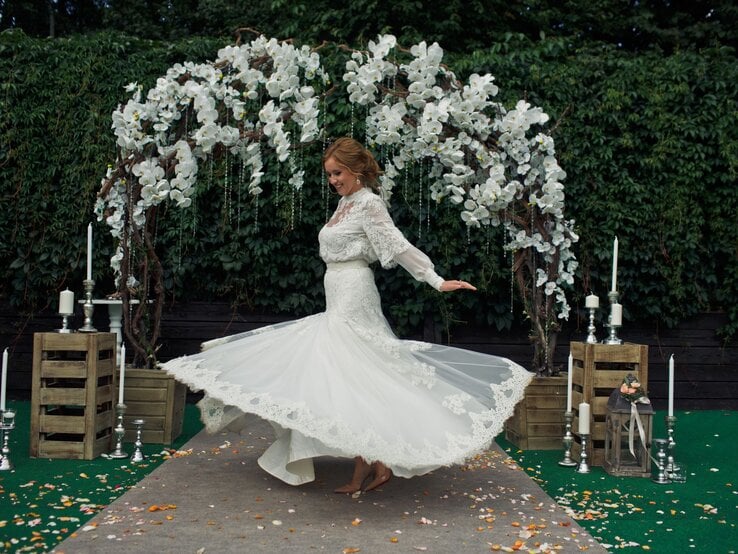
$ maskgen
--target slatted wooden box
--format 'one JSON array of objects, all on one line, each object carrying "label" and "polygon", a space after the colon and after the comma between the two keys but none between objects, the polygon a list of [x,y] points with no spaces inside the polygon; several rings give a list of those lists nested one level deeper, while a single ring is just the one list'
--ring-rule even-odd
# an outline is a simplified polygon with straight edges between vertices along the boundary
[{"label": "slatted wooden box", "polygon": [[112,333],[35,333],[34,339],[32,382],[30,456],[35,457],[80,459],[90,460],[111,449],[114,421],[113,395],[116,354],[116,336]]},{"label": "slatted wooden box", "polygon": [[607,402],[614,389],[620,386],[625,375],[634,374],[642,384],[644,390],[648,390],[648,345],[625,343],[619,345],[597,344],[589,344],[581,342],[571,342],[570,347],[573,359],[572,390],[572,406],[574,413],[572,431],[575,440],[572,449],[572,459],[580,460],[581,442],[579,435],[578,405],[582,402],[588,402],[591,408],[590,437],[588,448],[588,464],[595,466],[603,466],[605,458],[605,443]]},{"label": "slatted wooden box", "polygon": [[523,450],[532,449],[551,450],[563,448],[562,439],[565,431],[563,415],[566,407],[567,384],[566,375],[551,377],[534,377],[526,389],[524,399],[516,406],[514,414],[505,424],[505,438],[514,445]]},{"label": "slatted wooden box", "polygon": [[142,428],[142,442],[147,443],[164,444],[169,445],[181,434],[182,430],[187,387],[163,371],[154,369],[141,369],[127,368],[125,372],[124,389],[124,402],[126,406],[126,413],[124,417],[125,439],[129,443],[136,439],[135,428],[132,422],[136,419],[142,418],[145,422]]}]

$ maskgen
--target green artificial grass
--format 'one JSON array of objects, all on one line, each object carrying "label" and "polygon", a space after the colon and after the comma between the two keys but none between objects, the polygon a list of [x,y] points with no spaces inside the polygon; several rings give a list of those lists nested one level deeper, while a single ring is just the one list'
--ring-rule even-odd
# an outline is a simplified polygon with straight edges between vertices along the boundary
[{"label": "green artificial grass", "polygon": [[[611,477],[601,467],[593,467],[588,475],[557,465],[564,455],[562,451],[519,450],[500,437],[497,441],[545,491],[611,552],[630,551],[676,554],[686,552],[736,553],[737,548],[738,482],[738,412],[730,411],[677,412],[675,457],[687,469],[687,483],[659,485],[646,478]],[[43,552],[53,548],[155,468],[201,429],[197,407],[187,404],[183,433],[169,449],[158,445],[144,445],[146,460],[140,465],[129,461],[100,458],[93,460],[33,459],[28,457],[30,402],[11,402],[8,407],[17,410],[17,427],[11,434],[11,458],[15,465],[14,471],[0,473],[0,549],[9,552]],[[663,413],[654,415],[654,438],[665,437]],[[133,445],[125,444],[126,451],[132,452]]]},{"label": "green artificial grass", "polygon": [[[163,462],[202,428],[198,409],[193,405],[186,405],[182,435],[170,446],[147,444],[141,449],[146,457],[142,463],[134,464],[128,459],[107,459],[102,457],[92,460],[29,458],[30,420],[30,401],[8,402],[8,409],[16,409],[16,428],[10,435],[10,458],[14,465],[13,471],[0,471],[0,552],[44,552],[52,549],[62,540],[75,531]],[[130,454],[134,451],[133,444],[125,443],[124,450]]]},{"label": "green artificial grass", "polygon": [[[502,438],[497,441],[547,493],[611,552],[632,551],[677,554],[690,552],[735,553],[738,545],[738,411],[693,411],[674,413],[677,417],[675,432],[675,460],[686,468],[686,483],[657,484],[648,478],[610,476],[600,467],[592,467],[589,474],[576,473],[575,468],[560,467],[557,462],[563,458],[563,451],[519,450]],[[664,413],[655,413],[653,438],[666,438]]]}]

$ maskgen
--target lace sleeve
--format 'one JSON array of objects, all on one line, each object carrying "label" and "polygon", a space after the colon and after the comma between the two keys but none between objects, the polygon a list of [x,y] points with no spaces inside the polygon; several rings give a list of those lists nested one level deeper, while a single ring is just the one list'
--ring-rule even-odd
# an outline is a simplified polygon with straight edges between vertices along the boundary
[{"label": "lace sleeve", "polygon": [[383,201],[377,196],[373,196],[364,209],[363,228],[365,233],[382,266],[386,268],[392,267],[398,264],[408,271],[416,280],[425,282],[439,290],[443,280],[434,270],[434,265],[428,256],[409,242],[394,224]]}]

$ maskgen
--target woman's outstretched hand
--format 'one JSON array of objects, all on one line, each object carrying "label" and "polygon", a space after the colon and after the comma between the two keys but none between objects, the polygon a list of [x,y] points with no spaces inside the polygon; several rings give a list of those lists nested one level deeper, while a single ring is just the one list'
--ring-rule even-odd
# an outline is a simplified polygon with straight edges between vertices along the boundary
[{"label": "woman's outstretched hand", "polygon": [[457,280],[446,280],[441,284],[440,291],[443,292],[447,292],[465,289],[474,291],[478,290],[473,285],[465,281]]}]

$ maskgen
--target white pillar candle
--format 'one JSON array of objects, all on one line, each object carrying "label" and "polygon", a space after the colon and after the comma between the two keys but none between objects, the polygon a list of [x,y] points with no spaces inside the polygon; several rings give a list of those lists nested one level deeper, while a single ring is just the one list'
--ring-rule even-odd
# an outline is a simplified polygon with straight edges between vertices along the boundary
[{"label": "white pillar candle", "polygon": [[618,240],[616,236],[613,243],[613,255],[612,268],[611,291],[617,291],[617,275],[618,253]]},{"label": "white pillar candle", "polygon": [[613,303],[611,306],[611,318],[610,323],[613,325],[622,326],[622,305],[618,303]]},{"label": "white pillar candle", "polygon": [[121,345],[120,360],[119,382],[118,397],[118,404],[124,404],[124,392],[125,370],[125,355],[126,353],[125,344]]},{"label": "white pillar candle", "polygon": [[572,407],[572,386],[573,364],[573,356],[570,351],[568,358],[568,363],[567,386],[567,398],[566,411],[571,413]]},{"label": "white pillar candle", "polygon": [[595,309],[599,308],[599,298],[596,294],[591,294],[586,297],[585,302],[585,307],[588,309]]},{"label": "white pillar candle", "polygon": [[92,280],[92,225],[90,222],[87,229],[87,269],[86,280]]},{"label": "white pillar candle", "polygon": [[6,400],[7,378],[8,354],[8,348],[6,347],[3,353],[2,360],[2,371],[0,383],[0,412],[4,412],[6,408]]},{"label": "white pillar candle", "polygon": [[674,402],[674,357],[672,353],[669,360],[668,379],[668,416],[673,416]]},{"label": "white pillar candle", "polygon": [[60,292],[59,303],[59,314],[64,315],[70,315],[74,313],[74,292],[67,289]]},{"label": "white pillar candle", "polygon": [[590,405],[584,402],[579,404],[579,427],[578,427],[580,435],[589,435],[590,431]]}]

